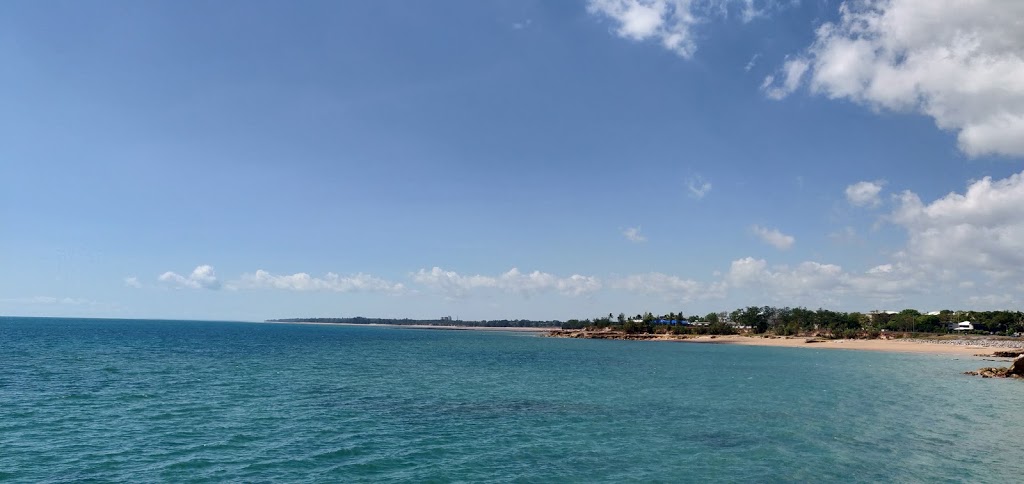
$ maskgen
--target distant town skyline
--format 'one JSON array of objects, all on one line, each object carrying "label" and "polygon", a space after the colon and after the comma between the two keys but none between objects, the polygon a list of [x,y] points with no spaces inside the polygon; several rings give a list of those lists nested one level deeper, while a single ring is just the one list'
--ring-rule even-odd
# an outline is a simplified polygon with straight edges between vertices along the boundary
[{"label": "distant town skyline", "polygon": [[349,317],[567,320],[630,311],[698,315],[758,304],[848,310],[1024,309],[1024,37],[1019,28],[1024,2],[931,0],[798,1],[752,0],[593,0],[574,2],[156,2],[48,3],[13,1],[0,5],[0,89],[0,315],[263,320],[296,317]]}]

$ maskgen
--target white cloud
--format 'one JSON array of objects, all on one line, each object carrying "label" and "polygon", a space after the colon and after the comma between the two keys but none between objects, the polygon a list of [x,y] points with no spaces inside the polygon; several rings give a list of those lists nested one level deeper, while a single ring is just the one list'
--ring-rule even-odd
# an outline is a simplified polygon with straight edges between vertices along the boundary
[{"label": "white cloud", "polygon": [[522,30],[528,28],[532,25],[532,19],[527,19],[524,21],[520,22],[516,22],[512,24],[513,29],[518,30]]},{"label": "white cloud", "polygon": [[627,241],[628,240],[635,243],[639,243],[646,242],[647,238],[640,233],[640,227],[630,227],[626,229],[621,233],[626,237]]},{"label": "white cloud", "polygon": [[125,286],[133,288],[141,288],[142,284],[141,283],[136,276],[130,276],[123,279]]},{"label": "white cloud", "polygon": [[912,262],[934,270],[983,271],[994,277],[1024,277],[1024,172],[999,180],[993,180],[989,177],[971,183],[964,194],[951,193],[926,205],[915,193],[905,191],[897,197],[898,206],[887,219],[907,230],[908,240],[904,255]]},{"label": "white cloud", "polygon": [[794,58],[786,61],[782,68],[782,76],[781,83],[777,83],[775,76],[771,75],[767,76],[761,86],[762,90],[766,96],[772,99],[778,100],[783,98],[795,91],[799,86],[802,79],[810,66],[809,62],[801,58]]},{"label": "white cloud", "polygon": [[664,48],[684,58],[691,58],[697,49],[694,28],[714,17],[729,17],[730,11],[737,12],[741,21],[746,23],[758,18],[767,16],[770,11],[784,5],[774,0],[589,0],[587,10],[592,14],[609,18],[617,25],[616,34],[623,38],[638,41],[654,40],[659,42]]},{"label": "white cloud", "polygon": [[745,66],[744,69],[745,72],[749,72],[755,65],[761,54],[759,53],[755,53],[751,58]]},{"label": "white cloud", "polygon": [[932,117],[940,128],[957,132],[960,149],[969,156],[994,155],[1024,156],[1024,30],[1019,19],[1024,18],[1024,2],[1013,0],[858,0],[841,3],[839,21],[819,26],[813,44],[801,55],[784,63],[782,79],[770,75],[763,88],[769,97],[780,98],[794,92],[808,72],[810,91],[836,99],[846,99],[876,108],[905,112],[917,112]]},{"label": "white cloud", "polygon": [[691,9],[694,2],[690,0],[590,0],[587,8],[590,13],[609,17],[618,24],[617,34],[621,37],[638,41],[654,39],[660,42],[663,47],[684,58],[690,58],[696,49],[691,28],[700,21]]},{"label": "white cloud", "polygon": [[691,197],[698,200],[703,198],[712,190],[712,186],[711,182],[705,180],[699,175],[690,178],[687,182],[687,187]]},{"label": "white cloud", "polygon": [[929,287],[926,276],[906,266],[889,264],[876,267],[862,274],[846,272],[841,266],[810,261],[805,261],[794,267],[783,265],[770,268],[765,260],[746,257],[732,262],[729,272],[724,277],[725,283],[734,288],[753,288],[759,290],[763,296],[789,305],[800,304],[821,305],[826,300],[836,304],[840,298],[850,296],[878,301],[901,299],[904,295]]},{"label": "white cloud", "polygon": [[564,278],[538,271],[523,273],[515,267],[496,277],[480,275],[463,275],[453,271],[446,271],[438,267],[434,267],[430,270],[422,269],[411,275],[414,282],[443,292],[452,297],[463,297],[474,291],[482,289],[496,289],[527,296],[540,293],[553,292],[571,296],[581,296],[595,292],[601,288],[601,281],[594,277],[575,274]]},{"label": "white cloud", "polygon": [[972,309],[985,310],[1002,310],[1008,308],[1020,306],[1020,298],[1013,295],[1012,294],[991,294],[980,296],[972,296],[967,299]]},{"label": "white cloud", "polygon": [[243,274],[238,281],[231,284],[231,288],[244,289],[275,289],[295,291],[366,292],[401,293],[404,289],[403,284],[390,282],[371,275],[360,273],[348,276],[342,276],[332,272],[327,273],[324,277],[314,277],[306,273],[298,273],[287,275],[275,275],[261,269],[252,274]]},{"label": "white cloud", "polygon": [[756,225],[753,225],[751,229],[762,241],[781,250],[786,250],[792,247],[795,242],[795,238],[792,236],[784,234],[777,229],[770,229]]},{"label": "white cloud", "polygon": [[188,277],[183,276],[171,271],[165,272],[158,277],[158,281],[178,288],[209,289],[214,290],[219,289],[221,285],[217,278],[213,268],[208,265],[201,265],[196,267]]},{"label": "white cloud", "polygon": [[862,181],[848,186],[845,190],[845,195],[847,200],[851,205],[863,207],[877,207],[881,205],[880,193],[885,183],[882,179],[877,181]]},{"label": "white cloud", "polygon": [[674,276],[655,272],[650,273],[630,275],[613,281],[611,285],[614,288],[644,294],[661,296],[670,301],[688,302],[699,298],[714,297],[721,297],[720,291],[711,288],[706,285],[690,279],[684,279]]}]

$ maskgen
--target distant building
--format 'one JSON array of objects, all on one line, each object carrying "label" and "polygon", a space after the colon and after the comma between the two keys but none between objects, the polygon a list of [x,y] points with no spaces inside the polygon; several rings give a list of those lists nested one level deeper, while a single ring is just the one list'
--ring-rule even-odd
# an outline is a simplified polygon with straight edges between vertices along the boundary
[{"label": "distant building", "polygon": [[969,321],[957,323],[956,327],[951,329],[955,331],[971,331],[979,329],[975,324]]}]

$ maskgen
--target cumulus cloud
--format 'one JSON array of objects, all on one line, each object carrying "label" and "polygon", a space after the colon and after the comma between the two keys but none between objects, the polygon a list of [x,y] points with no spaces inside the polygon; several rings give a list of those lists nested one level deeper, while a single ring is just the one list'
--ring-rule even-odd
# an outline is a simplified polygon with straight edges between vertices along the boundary
[{"label": "cumulus cloud", "polygon": [[201,265],[196,267],[188,277],[169,271],[162,274],[158,277],[158,281],[177,288],[208,289],[214,290],[218,289],[222,286],[216,276],[214,269],[209,265]]},{"label": "cumulus cloud", "polygon": [[700,20],[691,9],[694,2],[690,0],[590,0],[587,8],[590,13],[607,17],[613,20],[618,26],[616,33],[621,37],[637,41],[652,39],[657,40],[665,48],[684,58],[690,58],[697,49],[691,30]]},{"label": "cumulus cloud", "polygon": [[711,182],[705,180],[699,176],[693,176],[687,182],[687,188],[691,197],[698,200],[703,198],[712,190],[712,186]]},{"label": "cumulus cloud", "polygon": [[141,288],[142,284],[141,283],[136,276],[130,276],[123,279],[125,286],[133,288]]},{"label": "cumulus cloud", "polygon": [[905,294],[920,290],[927,285],[924,275],[907,266],[899,265],[884,265],[873,268],[863,273],[846,272],[841,266],[810,261],[803,262],[793,267],[785,265],[770,267],[765,260],[747,257],[733,261],[724,279],[730,287],[758,289],[766,297],[792,304],[797,302],[819,304],[825,300],[836,301],[845,296],[852,296],[874,300],[892,300],[902,298]]},{"label": "cumulus cloud", "polygon": [[777,229],[770,229],[756,225],[755,225],[750,228],[762,241],[781,250],[786,250],[792,247],[795,242],[795,238],[792,236],[784,234]]},{"label": "cumulus cloud", "polygon": [[581,296],[595,292],[601,288],[601,281],[595,277],[575,274],[567,277],[561,277],[538,271],[524,273],[514,268],[498,276],[470,275],[463,275],[453,271],[448,271],[434,266],[431,270],[422,269],[411,275],[414,282],[443,292],[452,297],[463,297],[473,291],[481,289],[496,289],[527,296],[540,293],[553,292],[571,296]]},{"label": "cumulus cloud", "polygon": [[818,27],[815,41],[804,53],[785,62],[780,76],[767,77],[763,89],[770,98],[781,98],[795,91],[807,76],[810,91],[836,99],[846,99],[878,109],[921,113],[933,118],[940,128],[957,132],[960,149],[969,156],[994,155],[1024,156],[1024,29],[1019,21],[1024,17],[1024,2],[1004,0],[858,0],[841,3],[839,20]]},{"label": "cumulus cloud", "polygon": [[629,227],[622,232],[626,239],[630,241],[635,243],[639,243],[646,242],[647,238],[640,233],[640,227]]},{"label": "cumulus cloud", "polygon": [[307,273],[300,273],[281,275],[276,275],[261,269],[251,274],[243,274],[238,281],[231,284],[232,288],[259,289],[273,289],[299,291],[364,292],[401,293],[404,289],[404,285],[400,283],[395,283],[370,275],[361,273],[345,276],[330,272],[323,277],[314,277]]},{"label": "cumulus cloud", "polygon": [[881,203],[880,193],[886,181],[878,180],[880,181],[862,181],[848,186],[845,190],[845,195],[848,202],[852,205],[862,207],[878,207]]},{"label": "cumulus cloud", "polygon": [[898,206],[887,219],[906,230],[909,239],[904,254],[911,262],[936,270],[983,271],[994,277],[1024,276],[1024,173],[1020,173],[998,181],[988,177],[971,183],[964,194],[951,193],[930,203],[924,203],[917,194],[907,191],[897,196]]},{"label": "cumulus cloud", "polygon": [[662,47],[684,58],[691,58],[697,49],[694,28],[714,17],[728,17],[731,11],[737,13],[741,21],[748,22],[766,15],[781,4],[772,0],[589,0],[587,10],[592,14],[611,19],[617,25],[616,34],[620,37],[636,41],[654,40],[660,43]]}]

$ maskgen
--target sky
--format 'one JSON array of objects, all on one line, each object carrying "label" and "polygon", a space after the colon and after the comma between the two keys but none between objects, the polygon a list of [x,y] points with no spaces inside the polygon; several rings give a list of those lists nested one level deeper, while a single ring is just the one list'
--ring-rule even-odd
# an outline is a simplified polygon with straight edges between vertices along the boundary
[{"label": "sky", "polygon": [[559,320],[638,312],[702,314],[753,305],[794,306],[840,310],[1024,309],[1024,2],[997,0],[696,0],[267,2],[263,1],[13,1],[0,2],[0,315],[253,320],[287,317],[379,317]]}]

